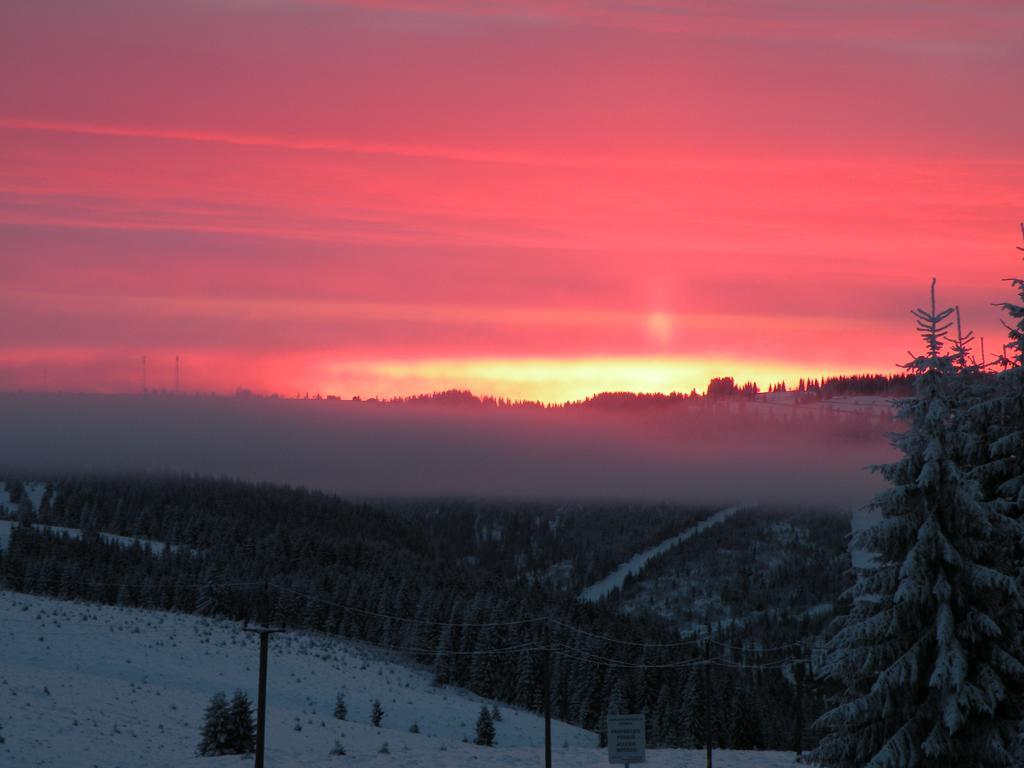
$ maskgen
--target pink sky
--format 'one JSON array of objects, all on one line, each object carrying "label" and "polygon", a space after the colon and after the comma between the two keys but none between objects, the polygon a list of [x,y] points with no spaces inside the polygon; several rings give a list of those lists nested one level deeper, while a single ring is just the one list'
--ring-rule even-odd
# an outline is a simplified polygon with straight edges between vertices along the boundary
[{"label": "pink sky", "polygon": [[909,309],[925,301],[930,277],[939,277],[940,300],[960,304],[967,322],[996,351],[1004,338],[992,302],[1011,295],[1000,279],[1021,270],[1014,250],[1024,209],[1023,111],[1019,94],[1024,65],[1024,6],[1014,2],[691,2],[603,0],[211,0],[35,1],[0,6],[0,389],[138,390],[144,353],[153,387],[171,386],[174,354],[183,357],[183,389],[394,395],[458,386],[509,396],[559,400],[607,389],[701,389],[711,374],[773,380],[832,372],[892,369],[916,343]]}]

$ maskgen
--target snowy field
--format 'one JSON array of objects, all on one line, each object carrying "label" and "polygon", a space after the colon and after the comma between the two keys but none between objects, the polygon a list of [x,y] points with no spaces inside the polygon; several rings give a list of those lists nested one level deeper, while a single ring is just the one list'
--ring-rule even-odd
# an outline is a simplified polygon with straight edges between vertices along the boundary
[{"label": "snowy field", "polygon": [[[61,601],[0,591],[0,762],[0,766],[61,766],[65,768],[177,768],[239,765],[240,757],[198,758],[195,754],[202,711],[213,692],[244,689],[255,699],[258,658],[257,640],[234,623],[192,616]],[[537,715],[502,707],[503,719],[497,725],[497,748],[462,743],[464,737],[472,738],[482,699],[462,690],[432,687],[430,674],[388,659],[378,651],[334,637],[292,631],[270,640],[267,767],[359,765],[374,766],[536,766],[542,764],[543,724]],[[578,767],[607,765],[607,751],[596,749],[597,735],[556,721],[553,725],[556,766]],[[776,768],[795,765],[792,753],[715,752],[715,764],[723,768]],[[704,753],[696,750],[650,750],[648,765],[682,768],[704,766]],[[340,722],[331,716],[336,692],[345,691],[350,720]],[[381,728],[369,725],[371,702],[378,697],[386,713]],[[346,756],[328,755],[337,739],[345,746]],[[415,721],[421,733],[408,732]]]}]

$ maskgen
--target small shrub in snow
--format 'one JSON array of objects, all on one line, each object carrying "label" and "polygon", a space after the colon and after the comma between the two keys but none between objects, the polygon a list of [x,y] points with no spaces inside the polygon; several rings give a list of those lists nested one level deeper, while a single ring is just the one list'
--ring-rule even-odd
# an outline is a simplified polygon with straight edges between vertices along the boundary
[{"label": "small shrub in snow", "polygon": [[329,753],[332,756],[342,756],[346,755],[345,748],[340,740],[335,740],[334,745]]},{"label": "small shrub in snow", "polygon": [[384,715],[384,711],[379,700],[374,700],[371,713],[371,722],[374,727],[380,727]]},{"label": "small shrub in snow", "polygon": [[390,754],[390,751],[388,742],[384,742],[381,746],[379,750],[379,754]]},{"label": "small shrub in snow", "polygon": [[411,733],[416,734],[420,733],[420,729],[417,722],[415,722],[410,726],[409,731]]}]

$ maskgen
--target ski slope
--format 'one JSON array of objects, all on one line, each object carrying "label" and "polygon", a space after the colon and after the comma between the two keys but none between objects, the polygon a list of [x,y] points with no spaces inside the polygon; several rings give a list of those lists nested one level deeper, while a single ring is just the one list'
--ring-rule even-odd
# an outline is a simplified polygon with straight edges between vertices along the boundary
[{"label": "ski slope", "polygon": [[[75,768],[209,768],[239,764],[240,757],[196,758],[195,751],[203,708],[214,691],[246,690],[254,699],[258,666],[257,640],[234,623],[186,615],[70,602],[0,591],[0,765]],[[543,721],[537,715],[502,706],[503,720],[497,723],[497,747],[470,745],[482,699],[462,690],[433,687],[428,671],[411,668],[375,649],[335,637],[291,631],[272,638],[268,686],[267,767],[352,765],[389,767],[412,766],[534,767],[542,763]],[[607,765],[607,751],[596,749],[597,735],[557,721],[553,723],[554,765],[576,768]],[[715,751],[719,768],[777,768],[794,765],[793,754]],[[703,766],[704,754],[698,750],[650,750],[647,762],[655,768]],[[350,719],[341,722],[331,717],[335,693],[344,690]],[[386,713],[381,728],[369,724],[371,702],[378,697]],[[348,753],[342,757],[328,755],[337,739]],[[408,732],[414,721],[422,733]],[[385,742],[389,753],[379,753]]]},{"label": "ski slope", "polygon": [[[190,549],[156,540],[137,537],[122,536],[105,532],[98,532],[99,537],[109,543],[115,543],[125,547],[130,547],[137,544],[144,549],[148,549],[158,556],[167,550],[174,552],[185,549],[195,554],[196,550]],[[33,528],[58,535],[65,535],[75,539],[81,538],[82,533],[80,529],[60,526],[37,524],[33,524]],[[11,528],[17,523],[7,520],[0,520],[0,550],[6,549],[9,543]]]},{"label": "ski slope", "polygon": [[581,592],[579,599],[590,602],[598,602],[616,589],[621,589],[628,575],[637,575],[650,560],[711,527],[719,524],[727,520],[738,511],[747,507],[743,505],[737,505],[719,511],[706,519],[677,535],[663,541],[657,545],[636,555],[599,581],[587,587]]},{"label": "ski slope", "polygon": [[[25,492],[32,506],[33,510],[38,511],[41,503],[42,498],[45,493],[46,487],[44,483],[25,483]],[[0,514],[5,514],[12,515],[17,513],[18,509],[18,505],[11,500],[10,495],[5,482],[0,482]]]},{"label": "ski slope", "polygon": [[[108,543],[116,543],[129,548],[136,544],[159,555],[168,550],[175,552],[186,548],[160,541],[138,537],[123,536],[100,531],[99,536]],[[44,483],[26,483],[25,491],[34,511],[38,512],[46,487]],[[18,511],[17,505],[12,502],[5,483],[0,482],[0,514],[15,515]],[[72,538],[81,538],[81,529],[52,525],[34,524],[33,527],[59,535],[64,534]],[[11,520],[0,520],[0,550],[6,549],[10,539],[10,531],[15,522]]]}]

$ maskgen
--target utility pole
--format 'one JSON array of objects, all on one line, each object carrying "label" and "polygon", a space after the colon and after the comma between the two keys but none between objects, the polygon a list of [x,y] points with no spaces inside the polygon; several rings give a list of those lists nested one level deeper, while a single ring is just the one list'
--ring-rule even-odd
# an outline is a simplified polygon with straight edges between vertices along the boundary
[{"label": "utility pole", "polygon": [[712,768],[713,764],[712,747],[712,731],[710,681],[710,638],[705,642],[704,667],[704,725],[706,749],[706,768]]},{"label": "utility pole", "polygon": [[251,627],[245,626],[242,630],[259,634],[260,640],[260,661],[257,714],[257,737],[255,761],[255,768],[264,768],[264,759],[266,716],[266,692],[269,637],[272,634],[283,632],[283,628],[272,628],[267,626]]},{"label": "utility pole", "polygon": [[552,768],[552,743],[551,720],[551,682],[552,670],[550,636],[550,626],[545,621],[544,639],[545,649],[543,698],[544,716],[545,724],[544,728],[545,736],[545,768]]},{"label": "utility pole", "polygon": [[797,710],[796,714],[795,735],[795,750],[798,762],[802,757],[803,731],[803,686],[805,671],[805,663],[802,658],[796,663],[794,671],[796,686]]}]

